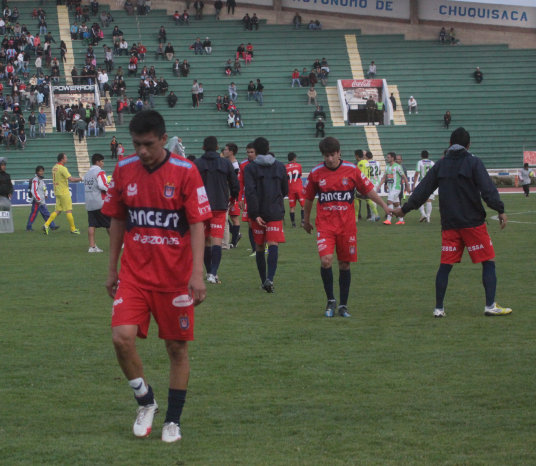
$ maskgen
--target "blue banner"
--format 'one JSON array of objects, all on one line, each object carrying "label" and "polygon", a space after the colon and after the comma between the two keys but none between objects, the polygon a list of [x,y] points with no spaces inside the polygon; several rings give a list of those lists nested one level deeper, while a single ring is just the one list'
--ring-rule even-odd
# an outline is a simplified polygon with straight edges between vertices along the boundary
[{"label": "blue banner", "polygon": [[[29,199],[28,193],[29,181],[25,183],[16,182],[14,185],[14,192],[11,201],[13,206],[22,205],[27,205],[31,204],[31,199]],[[84,183],[69,183],[69,187],[73,204],[81,204],[85,202],[85,196]],[[47,191],[47,197],[46,201],[47,205],[55,205],[55,199],[52,181],[46,181]]]}]

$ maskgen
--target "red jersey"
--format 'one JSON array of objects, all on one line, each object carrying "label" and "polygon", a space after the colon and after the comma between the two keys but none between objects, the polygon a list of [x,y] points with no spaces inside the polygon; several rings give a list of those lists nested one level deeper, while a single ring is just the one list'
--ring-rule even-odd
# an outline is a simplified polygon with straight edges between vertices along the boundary
[{"label": "red jersey", "polygon": [[302,178],[302,167],[300,163],[291,162],[286,164],[286,168],[288,179],[289,193],[301,193],[303,189]]},{"label": "red jersey", "polygon": [[212,215],[207,195],[199,173],[194,164],[179,155],[168,153],[164,162],[153,171],[144,167],[136,155],[128,156],[117,163],[102,210],[105,215],[122,220],[126,220],[126,228],[119,280],[132,284],[140,288],[164,292],[184,289],[190,280],[192,264],[189,224],[202,222]]},{"label": "red jersey", "polygon": [[315,223],[317,230],[339,232],[356,228],[356,223],[354,205],[354,189],[365,195],[375,187],[361,172],[354,164],[342,161],[336,169],[328,169],[324,163],[318,165],[311,170],[305,190],[305,199],[314,200],[316,194],[318,194],[317,214]]},{"label": "red jersey", "polygon": [[244,222],[249,220],[247,212],[247,205],[245,197],[244,171],[246,166],[250,163],[249,159],[246,159],[240,163],[239,168],[239,172],[238,176],[240,188],[238,199],[239,203],[241,201],[243,202],[242,219]]}]

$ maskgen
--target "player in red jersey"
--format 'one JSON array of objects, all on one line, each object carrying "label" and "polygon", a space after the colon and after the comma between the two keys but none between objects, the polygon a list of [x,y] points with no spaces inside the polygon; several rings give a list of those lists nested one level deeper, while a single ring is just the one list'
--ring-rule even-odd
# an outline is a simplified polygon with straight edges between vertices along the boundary
[{"label": "player in red jersey", "polygon": [[249,220],[247,207],[247,203],[245,197],[244,172],[245,168],[250,162],[254,161],[256,157],[256,153],[253,146],[253,143],[249,143],[246,147],[247,158],[240,163],[239,181],[240,183],[239,204],[242,211],[242,221],[248,223],[248,236],[250,243],[252,252],[251,256],[256,256],[256,249],[253,232],[249,224]]},{"label": "player in red jersey", "polygon": [[[318,165],[311,170],[305,190],[305,209],[304,228],[308,234],[313,230],[313,226],[310,222],[310,216],[315,195],[318,195],[317,211],[315,224],[317,229],[317,245],[321,262],[321,276],[328,301],[325,313],[325,317],[333,317],[336,309],[341,317],[350,317],[347,307],[347,303],[351,280],[350,262],[357,262],[357,243],[356,239],[357,231],[354,204],[354,189],[367,196],[382,207],[388,214],[391,210],[374,190],[374,186],[353,163],[341,161],[340,145],[338,140],[329,136],[320,141],[319,148],[324,159],[323,163]],[[334,294],[332,266],[333,260],[333,253],[336,248],[339,267],[340,299],[338,309]]]},{"label": "player in red jersey", "polygon": [[[231,236],[230,248],[236,248],[239,240],[241,239],[240,228],[240,217],[241,213],[240,204],[240,197],[238,196],[235,198],[230,198],[230,206],[228,211],[229,215],[229,228]],[[228,159],[232,164],[240,183],[240,165],[236,159],[236,155],[238,151],[237,145],[233,143],[229,143],[225,145],[223,152],[223,157]]]},{"label": "player in red jersey", "polygon": [[295,218],[296,201],[298,201],[301,207],[301,224],[303,227],[304,219],[304,202],[302,178],[302,165],[296,162],[297,156],[293,151],[288,154],[288,159],[289,163],[286,164],[286,169],[288,178],[289,190],[288,196],[290,216],[292,227],[296,227]]},{"label": "player in red jersey", "polygon": [[[108,292],[114,299],[112,315],[112,337],[118,361],[133,390],[139,406],[133,433],[140,438],[150,434],[154,416],[158,409],[151,386],[147,384],[141,360],[136,349],[136,336],[146,338],[152,313],[158,325],[160,338],[164,339],[170,362],[170,383],[168,395],[168,408],[162,434],[162,441],[173,442],[181,439],[180,418],[185,400],[189,374],[188,341],[193,340],[194,318],[194,307],[205,299],[206,289],[203,277],[204,221],[212,216],[207,195],[198,171],[190,161],[164,149],[167,139],[164,119],[157,111],[141,111],[132,118],[129,128],[136,153],[117,163],[102,210],[104,214],[111,217],[109,270],[106,285]],[[124,246],[119,275],[117,269],[123,242]]]}]

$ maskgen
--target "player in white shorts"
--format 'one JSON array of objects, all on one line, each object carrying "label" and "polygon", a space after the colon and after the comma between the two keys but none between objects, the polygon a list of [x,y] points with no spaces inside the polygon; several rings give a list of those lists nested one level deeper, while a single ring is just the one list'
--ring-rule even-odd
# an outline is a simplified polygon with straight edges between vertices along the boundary
[{"label": "player in white shorts", "polygon": [[[400,201],[399,197],[402,187],[402,181],[406,184],[408,192],[410,191],[409,187],[409,183],[400,165],[395,163],[396,153],[390,152],[386,156],[387,162],[385,173],[381,180],[380,185],[382,185],[386,181],[388,190],[388,205],[390,209],[400,206]],[[387,225],[391,225],[391,215],[388,215],[386,220],[383,223]],[[400,217],[396,223],[397,225],[401,225],[405,224],[403,217]]]},{"label": "player in white shorts", "polygon": [[[424,149],[421,153],[421,160],[417,163],[416,170],[414,176],[414,181],[413,185],[414,189],[419,179],[423,179],[431,168],[434,166],[434,162],[428,158],[430,154]],[[425,222],[430,223],[430,219],[432,210],[432,202],[435,198],[435,194],[431,194],[427,201],[418,209],[421,215],[420,222]]]}]

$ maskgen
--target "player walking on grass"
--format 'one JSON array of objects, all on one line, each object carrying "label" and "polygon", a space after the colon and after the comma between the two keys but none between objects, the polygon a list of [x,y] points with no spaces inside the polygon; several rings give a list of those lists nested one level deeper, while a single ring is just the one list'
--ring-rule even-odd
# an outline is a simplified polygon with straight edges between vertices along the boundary
[{"label": "player walking on grass", "polygon": [[212,218],[205,221],[205,237],[204,262],[207,273],[207,282],[214,284],[221,283],[218,277],[218,269],[221,261],[222,251],[222,244],[225,228],[227,211],[229,206],[229,199],[237,197],[239,192],[239,183],[232,163],[226,158],[221,157],[218,151],[218,142],[216,137],[211,136],[204,138],[203,149],[205,153],[194,161],[203,180],[212,212]]},{"label": "player walking on grass", "polygon": [[[415,187],[417,185],[419,178],[423,179],[426,175],[429,170],[434,166],[434,162],[428,158],[430,154],[424,149],[421,153],[421,160],[419,160],[417,164],[416,169],[414,176],[414,181],[413,186]],[[419,211],[421,214],[420,222],[425,222],[430,223],[431,214],[432,210],[432,202],[435,198],[435,195],[432,193],[425,203],[419,207]]]},{"label": "player walking on grass", "polygon": [[[409,184],[407,178],[404,173],[401,166],[395,162],[396,154],[392,152],[389,152],[386,157],[387,163],[384,175],[380,183],[380,186],[387,182],[388,200],[387,204],[390,209],[396,208],[400,206],[400,196],[403,185],[402,184],[403,181],[407,187],[409,192]],[[386,219],[383,223],[387,225],[391,225],[391,214],[388,214]],[[396,223],[397,225],[405,223],[402,215]]]},{"label": "player walking on grass", "polygon": [[428,172],[405,204],[394,211],[395,215],[400,216],[420,207],[438,187],[439,189],[439,203],[442,231],[442,245],[441,262],[436,277],[436,305],[433,315],[437,317],[445,317],[444,300],[448,283],[448,277],[453,265],[461,261],[463,252],[466,246],[473,263],[482,263],[482,281],[484,286],[486,302],[484,314],[490,316],[511,314],[512,309],[499,306],[495,301],[496,287],[495,252],[485,224],[486,214],[480,198],[491,208],[497,211],[501,229],[506,226],[507,218],[498,192],[481,160],[469,152],[470,142],[470,134],[461,126],[451,134],[449,148],[444,158],[440,159]]},{"label": "player walking on grass", "polygon": [[[150,434],[154,416],[158,409],[151,386],[146,381],[141,360],[136,349],[136,336],[146,338],[152,313],[158,325],[160,338],[164,340],[170,362],[168,406],[162,433],[163,442],[173,442],[181,439],[180,419],[186,396],[189,374],[188,342],[194,339],[194,306],[205,300],[206,288],[203,278],[204,221],[211,217],[210,205],[198,170],[190,161],[164,149],[167,139],[164,119],[157,111],[140,111],[130,120],[129,128],[136,153],[118,162],[102,210],[104,214],[111,217],[109,270],[106,285],[109,295],[114,298],[112,317],[112,338],[119,364],[133,391],[139,407],[133,428],[134,436],[145,437]],[[123,242],[124,246],[119,275],[117,269]]]},{"label": "player walking on grass", "polygon": [[[241,212],[238,194],[236,197],[230,199],[230,205],[228,210],[229,218],[229,230],[231,234],[230,248],[236,248],[241,237],[240,230],[240,218]],[[224,148],[223,152],[223,156],[231,162],[235,173],[239,181],[240,165],[236,158],[236,156],[238,149],[237,145],[233,143],[227,143]]]},{"label": "player walking on grass", "polygon": [[71,235],[72,234],[80,235],[80,231],[76,228],[73,215],[72,214],[72,201],[69,189],[69,182],[81,182],[83,178],[77,177],[72,177],[65,165],[68,160],[66,153],[59,153],[57,157],[57,163],[52,170],[53,184],[56,201],[55,211],[50,216],[43,226],[44,234],[48,236],[50,229],[50,225],[62,211],[65,211],[70,228]]},{"label": "player walking on grass", "polygon": [[[245,167],[244,173],[245,195],[248,208],[249,223],[254,235],[257,266],[263,289],[269,293],[273,293],[274,289],[273,283],[278,261],[278,244],[285,242],[283,227],[284,212],[284,198],[288,193],[288,184],[285,166],[269,153],[269,141],[259,136],[253,143],[256,156],[254,160]],[[268,256],[266,265],[265,250],[266,245],[268,245]]]},{"label": "player walking on grass", "polygon": [[[32,226],[36,218],[38,213],[40,213],[45,221],[47,221],[51,214],[48,210],[46,204],[47,191],[46,184],[43,179],[45,170],[43,166],[37,165],[35,172],[35,176],[31,179],[29,192],[32,200],[31,211],[27,222],[26,231],[33,231]],[[59,228],[53,222],[49,225],[51,230],[55,230]]]},{"label": "player walking on grass", "polygon": [[297,156],[293,151],[288,154],[288,163],[286,164],[286,168],[288,179],[289,190],[288,195],[289,207],[291,223],[292,227],[296,227],[295,216],[296,202],[299,202],[301,209],[301,224],[303,227],[304,217],[304,203],[302,177],[302,165],[296,162]]},{"label": "player walking on grass", "polygon": [[246,150],[247,158],[240,163],[239,170],[240,193],[239,194],[239,205],[242,211],[242,221],[248,223],[248,237],[250,242],[252,253],[249,257],[256,256],[256,249],[253,232],[249,220],[247,204],[245,196],[244,173],[246,166],[250,163],[255,160],[256,156],[255,150],[253,147],[253,143],[247,143]]},{"label": "player walking on grass", "polygon": [[[325,161],[311,170],[305,190],[305,209],[304,228],[308,234],[313,231],[313,226],[310,222],[310,216],[314,199],[318,194],[317,211],[315,223],[317,230],[317,245],[321,263],[320,271],[327,299],[327,304],[325,312],[325,317],[333,317],[336,311],[343,317],[350,317],[347,306],[351,280],[350,262],[357,262],[357,230],[354,206],[354,190],[357,189],[362,194],[369,197],[383,208],[388,215],[390,210],[374,188],[373,184],[369,181],[353,163],[342,161],[339,140],[328,136],[319,143],[319,148]],[[334,293],[332,265],[336,249],[339,266],[339,279],[340,297],[338,309]]]}]

